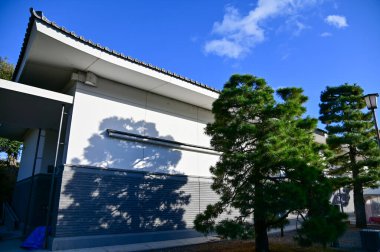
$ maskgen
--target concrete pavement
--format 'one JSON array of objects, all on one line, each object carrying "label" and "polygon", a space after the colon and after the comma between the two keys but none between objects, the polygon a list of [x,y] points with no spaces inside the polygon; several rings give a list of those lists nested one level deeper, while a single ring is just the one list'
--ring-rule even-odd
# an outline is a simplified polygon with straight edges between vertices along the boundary
[{"label": "concrete pavement", "polygon": [[[155,249],[159,249],[191,245],[220,240],[216,237],[196,237],[198,238],[193,238],[173,240],[161,241],[158,242],[140,243],[124,245],[111,246],[90,248],[77,249],[65,250],[59,250],[65,252],[85,252],[89,251],[94,252],[122,252],[143,251],[147,251]],[[19,239],[14,239],[12,240],[0,241],[0,251],[13,252],[24,252],[28,250],[20,248],[22,241]],[[49,250],[32,250],[35,252],[45,252]]]}]

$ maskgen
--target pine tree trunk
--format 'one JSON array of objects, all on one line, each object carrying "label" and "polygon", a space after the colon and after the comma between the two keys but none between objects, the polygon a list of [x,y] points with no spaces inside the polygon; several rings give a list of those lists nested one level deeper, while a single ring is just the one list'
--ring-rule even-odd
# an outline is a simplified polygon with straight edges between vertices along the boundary
[{"label": "pine tree trunk", "polygon": [[269,252],[269,244],[266,225],[265,220],[257,219],[256,220],[256,216],[254,221],[255,233],[255,244],[256,252]]},{"label": "pine tree trunk", "polygon": [[256,202],[254,208],[254,217],[255,239],[255,244],[256,252],[269,252],[269,244],[267,232],[267,227],[265,217],[265,209],[263,208],[264,204],[264,195],[260,181],[255,182],[255,190]]},{"label": "pine tree trunk", "polygon": [[365,206],[364,198],[363,194],[363,190],[362,186],[360,182],[354,182],[354,186],[353,190],[354,194],[354,203],[355,213],[356,223],[356,227],[360,228],[364,228],[367,227],[366,217]]},{"label": "pine tree trunk", "polygon": [[354,207],[355,211],[356,227],[359,228],[363,228],[367,227],[365,205],[363,193],[363,188],[362,184],[359,179],[359,170],[357,166],[356,168],[356,155],[355,151],[351,146],[350,148],[350,160],[352,167],[353,188],[354,198]]}]

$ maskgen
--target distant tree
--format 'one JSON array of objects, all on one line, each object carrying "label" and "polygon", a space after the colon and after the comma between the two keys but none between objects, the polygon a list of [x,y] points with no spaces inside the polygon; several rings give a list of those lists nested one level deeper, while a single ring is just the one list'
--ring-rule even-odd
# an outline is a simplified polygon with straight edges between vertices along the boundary
[{"label": "distant tree", "polygon": [[[8,139],[0,137],[0,152],[3,152],[7,154],[8,165],[15,166],[17,165],[17,159],[20,152],[21,146],[22,143],[18,141],[12,141]],[[11,80],[14,71],[14,67],[12,64],[8,63],[7,58],[4,58],[0,57],[0,78],[3,79],[7,80]]]},{"label": "distant tree", "polygon": [[[300,88],[284,88],[276,91],[282,102],[276,102],[273,96],[274,90],[266,84],[265,80],[249,75],[233,75],[225,85],[219,97],[213,104],[212,111],[215,119],[213,123],[207,125],[206,133],[212,137],[211,144],[221,155],[220,159],[210,170],[213,175],[212,189],[220,196],[220,200],[216,204],[208,206],[204,213],[198,215],[194,223],[197,230],[206,233],[214,231],[230,238],[250,238],[254,233],[256,252],[268,252],[269,248],[267,229],[283,224],[288,214],[295,211],[306,211],[306,216],[311,219],[315,216],[320,216],[317,201],[327,209],[331,209],[328,199],[331,191],[327,180],[322,172],[326,165],[321,156],[321,147],[314,142],[313,135],[317,120],[307,117],[302,119],[305,109],[302,105],[307,99]],[[218,216],[233,207],[239,211],[239,215],[234,218],[217,223]],[[329,215],[324,210],[323,215]],[[336,220],[342,221],[342,216]],[[249,221],[253,217],[253,224]],[[305,236],[309,237],[307,232]]]},{"label": "distant tree", "polygon": [[18,141],[13,141],[6,138],[0,138],[0,152],[3,152],[7,154],[7,159],[8,165],[13,166],[17,166],[17,164],[18,156],[21,150],[21,145],[22,143]]},{"label": "distant tree", "polygon": [[355,84],[345,84],[334,87],[328,87],[321,93],[320,114],[319,120],[326,125],[328,133],[327,143],[329,147],[335,154],[330,160],[331,165],[330,174],[337,177],[337,186],[348,186],[353,188],[356,223],[356,227],[366,227],[366,220],[365,205],[363,193],[363,188],[368,187],[378,187],[378,183],[380,176],[380,152],[375,139],[375,133],[374,125],[371,113],[362,111],[366,106],[363,97],[363,89],[359,86]]},{"label": "distant tree", "polygon": [[7,80],[11,80],[14,70],[14,66],[12,64],[8,63],[7,58],[4,58],[0,57],[0,78],[3,79]]}]

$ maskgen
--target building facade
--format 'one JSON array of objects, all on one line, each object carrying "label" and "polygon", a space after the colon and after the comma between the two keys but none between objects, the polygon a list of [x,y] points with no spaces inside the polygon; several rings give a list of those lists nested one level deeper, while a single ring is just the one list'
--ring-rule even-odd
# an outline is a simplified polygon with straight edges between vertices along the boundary
[{"label": "building facade", "polygon": [[219,154],[210,147],[210,139],[204,132],[205,125],[213,120],[211,109],[212,103],[218,96],[218,91],[194,81],[110,50],[85,39],[46,19],[41,12],[32,11],[20,56],[12,81],[0,80],[0,103],[6,107],[14,106],[21,112],[16,114],[4,111],[0,113],[1,122],[0,135],[24,141],[24,147],[12,205],[22,224],[24,233],[28,234],[37,226],[48,226],[50,230],[49,244],[53,250],[123,244],[194,237],[202,235],[192,230],[194,217],[205,209],[206,205],[216,201],[218,196],[211,190],[211,177],[209,169],[219,158]]}]

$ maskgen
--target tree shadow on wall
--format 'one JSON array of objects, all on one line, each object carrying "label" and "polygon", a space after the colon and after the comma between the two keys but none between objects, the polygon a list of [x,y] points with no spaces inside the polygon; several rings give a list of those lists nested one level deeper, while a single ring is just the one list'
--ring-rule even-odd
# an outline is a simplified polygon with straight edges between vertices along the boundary
[{"label": "tree shadow on wall", "polygon": [[[57,223],[56,236],[69,236],[126,233],[153,231],[160,231],[186,228],[186,222],[182,219],[185,212],[184,207],[190,203],[190,196],[180,189],[187,184],[187,177],[176,173],[175,167],[181,158],[181,152],[177,150],[143,143],[111,138],[106,135],[106,129],[114,129],[142,135],[146,134],[153,137],[161,137],[154,124],[141,121],[112,117],[101,121],[99,128],[99,134],[94,134],[89,140],[89,146],[85,149],[84,156],[87,163],[93,166],[125,168],[125,170],[115,169],[107,169],[79,167],[65,168],[62,178],[62,191]],[[172,136],[164,136],[164,138],[173,140]],[[167,175],[175,172],[178,176]],[[72,161],[78,163],[79,159]]]}]

